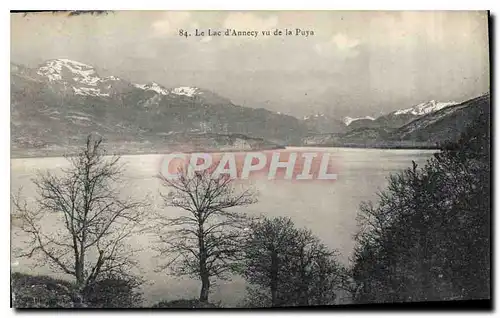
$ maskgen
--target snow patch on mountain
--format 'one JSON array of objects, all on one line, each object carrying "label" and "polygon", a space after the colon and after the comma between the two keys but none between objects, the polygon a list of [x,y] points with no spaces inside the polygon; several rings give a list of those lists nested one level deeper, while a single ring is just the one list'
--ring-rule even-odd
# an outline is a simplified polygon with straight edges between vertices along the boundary
[{"label": "snow patch on mountain", "polygon": [[61,72],[62,70],[62,64],[55,61],[50,61],[44,66],[40,67],[38,71],[37,72],[39,75],[48,77],[50,81],[61,80],[62,80]]},{"label": "snow patch on mountain", "polygon": [[317,114],[305,116],[304,115],[303,120],[308,120],[314,118],[325,118],[326,116],[326,115],[319,113],[317,113]]},{"label": "snow patch on mountain", "polygon": [[169,93],[169,91],[165,88],[154,82],[146,84],[134,84],[135,87],[148,91],[153,91],[159,94],[164,95],[168,95]]},{"label": "snow patch on mountain", "polygon": [[107,97],[111,95],[108,93],[102,93],[100,89],[84,87],[78,87],[80,88],[74,87],[72,87],[73,90],[76,95],[89,96],[100,96]]},{"label": "snow patch on mountain", "polygon": [[178,88],[173,88],[171,91],[172,94],[178,95],[182,95],[186,96],[191,97],[198,94],[202,94],[201,93],[198,88],[194,87],[176,87]]},{"label": "snow patch on mountain", "polygon": [[146,84],[134,84],[135,87],[148,91],[153,91],[159,94],[164,95],[172,94],[177,95],[181,95],[185,96],[192,97],[195,95],[202,94],[202,93],[198,88],[194,87],[184,87],[186,86],[170,89],[170,90],[165,88],[154,82]]},{"label": "snow patch on mountain", "polygon": [[420,116],[433,112],[437,111],[446,107],[458,104],[457,102],[438,102],[434,100],[431,100],[431,101],[418,104],[418,105],[406,109],[398,110],[392,113],[395,115],[408,114],[419,116]]},{"label": "snow patch on mountain", "polygon": [[357,118],[356,118],[348,117],[348,116],[343,118],[343,121],[346,126],[348,126],[353,122],[359,120],[374,120],[376,119],[370,116],[368,116]]}]

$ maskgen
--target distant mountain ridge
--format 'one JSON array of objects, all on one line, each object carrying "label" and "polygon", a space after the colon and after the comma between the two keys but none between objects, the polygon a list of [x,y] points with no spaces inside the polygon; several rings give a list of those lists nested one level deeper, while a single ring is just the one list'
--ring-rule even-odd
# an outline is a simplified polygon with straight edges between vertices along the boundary
[{"label": "distant mountain ridge", "polygon": [[80,62],[67,59],[54,59],[46,62],[39,67],[37,71],[38,75],[46,77],[51,81],[60,81],[70,84],[76,95],[98,96],[108,97],[113,89],[116,89],[116,82],[124,82],[121,84],[129,85],[131,84],[136,87],[148,91],[152,91],[162,95],[174,94],[177,95],[183,95],[191,97],[195,95],[204,94],[199,88],[193,87],[179,87],[168,89],[155,82],[144,84],[129,83],[116,76],[100,77],[94,67]]},{"label": "distant mountain ridge", "polygon": [[434,100],[430,100],[432,101],[422,103],[410,108],[398,110],[391,113],[389,113],[398,116],[396,115],[406,114],[410,114],[418,116],[426,115],[426,114],[437,111],[441,109],[449,106],[459,104],[456,102],[437,102]]},{"label": "distant mountain ridge", "polygon": [[490,95],[486,94],[461,103],[455,103],[442,107],[435,111],[426,113],[425,115],[397,129],[390,138],[400,140],[412,140],[418,142],[426,141],[436,143],[442,142],[446,140],[457,141],[460,135],[471,121],[478,117],[480,113],[484,113],[490,115]]},{"label": "distant mountain ridge", "polygon": [[[311,146],[333,146],[358,147],[403,148],[436,148],[438,145],[448,141],[455,141],[471,122],[481,113],[490,113],[490,94],[483,95],[461,103],[450,103],[446,105],[435,103],[428,104],[435,109],[431,111],[424,111],[424,115],[418,116],[407,123],[395,128],[388,125],[377,127],[362,127],[348,131],[344,133],[331,133],[311,135],[303,139],[303,144]],[[398,116],[406,116],[413,113],[409,110],[395,115],[392,113],[383,117]],[[413,108],[418,110],[423,108]]]},{"label": "distant mountain ridge", "polygon": [[250,138],[266,140],[266,144],[276,146],[292,143],[298,143],[307,132],[306,125],[294,117],[265,110],[238,106],[228,99],[210,91],[201,88],[185,86],[168,88],[156,83],[139,84],[114,76],[101,77],[95,67],[87,64],[65,59],[48,60],[37,68],[29,68],[25,66],[11,63],[11,126],[12,146],[16,153],[46,151],[46,149],[61,148],[82,142],[87,133],[99,133],[112,144],[130,143],[146,145],[163,149],[174,142],[170,139],[176,134],[203,134],[209,139],[216,135],[240,134]]},{"label": "distant mountain ridge", "polygon": [[309,130],[319,133],[337,133],[344,132],[361,128],[398,128],[408,123],[417,118],[425,115],[429,113],[434,112],[446,107],[458,104],[457,102],[438,102],[434,100],[421,103],[412,107],[400,109],[378,117],[366,116],[353,118],[348,116],[342,118],[341,122],[337,119],[321,113],[307,116],[304,116],[304,121],[308,123]]},{"label": "distant mountain ridge", "polygon": [[[410,108],[404,108],[376,118],[368,116],[356,118],[348,117],[341,119],[319,113],[299,119],[295,117],[261,108],[244,107],[234,104],[231,100],[203,88],[184,86],[168,88],[156,82],[136,83],[114,76],[100,76],[96,68],[87,64],[67,59],[52,59],[35,68],[11,63],[11,130],[12,152],[18,155],[56,152],[82,142],[88,133],[97,133],[103,136],[112,146],[126,152],[128,147],[130,153],[168,151],[185,143],[187,148],[214,149],[241,145],[246,149],[269,148],[287,145],[316,145],[369,144],[397,139],[395,132],[416,120],[460,104],[457,103],[429,101]],[[398,135],[405,143],[420,142],[419,128]]]}]

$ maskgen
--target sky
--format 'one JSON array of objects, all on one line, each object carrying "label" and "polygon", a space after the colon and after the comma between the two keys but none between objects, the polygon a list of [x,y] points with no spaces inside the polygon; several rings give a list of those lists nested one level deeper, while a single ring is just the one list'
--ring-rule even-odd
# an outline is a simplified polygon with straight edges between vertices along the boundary
[{"label": "sky", "polygon": [[[136,83],[157,82],[167,87],[194,86],[210,90],[230,99],[236,104],[249,107],[263,108],[299,117],[319,113],[337,117],[376,116],[433,99],[440,101],[462,101],[489,92],[488,16],[486,12],[468,11],[190,11],[116,11],[103,15],[82,15],[70,17],[66,14],[39,13],[26,15],[11,13],[11,62],[35,67],[49,59],[66,58],[93,65],[102,76],[115,75]],[[228,29],[239,31],[256,31],[258,36],[208,36],[208,30],[224,32]],[[285,35],[285,29],[291,30],[292,35]],[[261,33],[268,30],[272,34],[267,36]],[[283,34],[272,35],[277,29]]]}]

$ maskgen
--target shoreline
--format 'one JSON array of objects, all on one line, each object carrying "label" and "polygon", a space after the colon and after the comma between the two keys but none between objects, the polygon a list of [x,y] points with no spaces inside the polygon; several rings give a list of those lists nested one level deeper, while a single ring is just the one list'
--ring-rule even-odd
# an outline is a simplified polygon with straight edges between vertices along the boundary
[{"label": "shoreline", "polygon": [[[172,153],[187,153],[185,154],[202,152],[211,153],[234,152],[249,152],[262,151],[275,150],[286,149],[286,146],[278,146],[274,147],[253,149],[210,149],[188,150],[177,149],[152,151],[153,150],[137,151],[133,152],[133,151],[128,152],[120,151],[107,151],[106,156],[111,156],[115,155],[122,156],[145,155],[162,155]],[[21,159],[44,158],[58,158],[66,156],[73,157],[78,153],[69,151],[68,152],[48,151],[46,151],[51,153],[47,155],[39,154],[23,154],[18,156],[13,154],[12,148],[11,153],[10,159]]]},{"label": "shoreline", "polygon": [[[267,148],[249,149],[206,149],[182,151],[183,150],[162,150],[154,151],[150,150],[140,151],[115,151],[117,152],[109,151],[107,155],[129,156],[140,155],[161,155],[175,152],[186,153],[206,152],[209,153],[236,152],[252,152],[259,151],[282,150],[290,147],[293,148],[341,148],[364,149],[398,150],[419,150],[440,151],[441,149],[437,147],[423,146],[408,146],[404,145],[398,146],[391,146],[371,145],[367,146],[347,144],[341,145],[332,145],[313,144],[309,145],[295,145],[271,147]],[[24,151],[16,151],[19,153],[14,155],[12,154],[16,152],[11,150],[11,154],[10,159],[22,159],[45,158],[58,158],[66,156],[74,156],[76,153],[60,151],[46,151],[50,153],[48,154],[39,153],[19,154]]]},{"label": "shoreline", "polygon": [[399,150],[434,150],[439,151],[442,149],[437,146],[421,145],[372,145],[350,144],[308,144],[310,145],[290,146],[291,147],[305,147],[328,148],[344,148],[367,149],[378,149]]}]

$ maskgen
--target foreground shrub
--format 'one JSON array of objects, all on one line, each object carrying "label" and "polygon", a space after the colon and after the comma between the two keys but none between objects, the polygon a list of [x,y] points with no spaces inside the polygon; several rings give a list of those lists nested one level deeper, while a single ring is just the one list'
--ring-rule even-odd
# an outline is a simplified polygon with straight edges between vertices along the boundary
[{"label": "foreground shrub", "polygon": [[154,308],[219,308],[221,307],[212,303],[207,303],[201,302],[197,299],[188,299],[190,300],[182,299],[178,299],[180,300],[166,301],[161,301],[152,306]]},{"label": "foreground shrub", "polygon": [[73,287],[71,283],[67,281],[56,279],[46,276],[36,276],[20,273],[13,273],[11,276],[11,284],[12,306],[15,308],[74,308],[74,298]]},{"label": "foreground shrub", "polygon": [[81,307],[96,308],[123,308],[138,307],[142,305],[142,295],[138,288],[142,282],[136,278],[123,278],[113,277],[104,279],[96,282],[89,286],[81,293],[77,292],[76,286],[72,283],[68,281],[57,279],[47,276],[36,276],[20,273],[13,273],[11,279],[13,306],[15,308],[77,308]]},{"label": "foreground shrub", "polygon": [[87,306],[95,308],[127,308],[140,307],[142,304],[142,294],[139,289],[141,282],[137,277],[109,277],[96,282],[89,286],[84,290],[83,297]]}]

